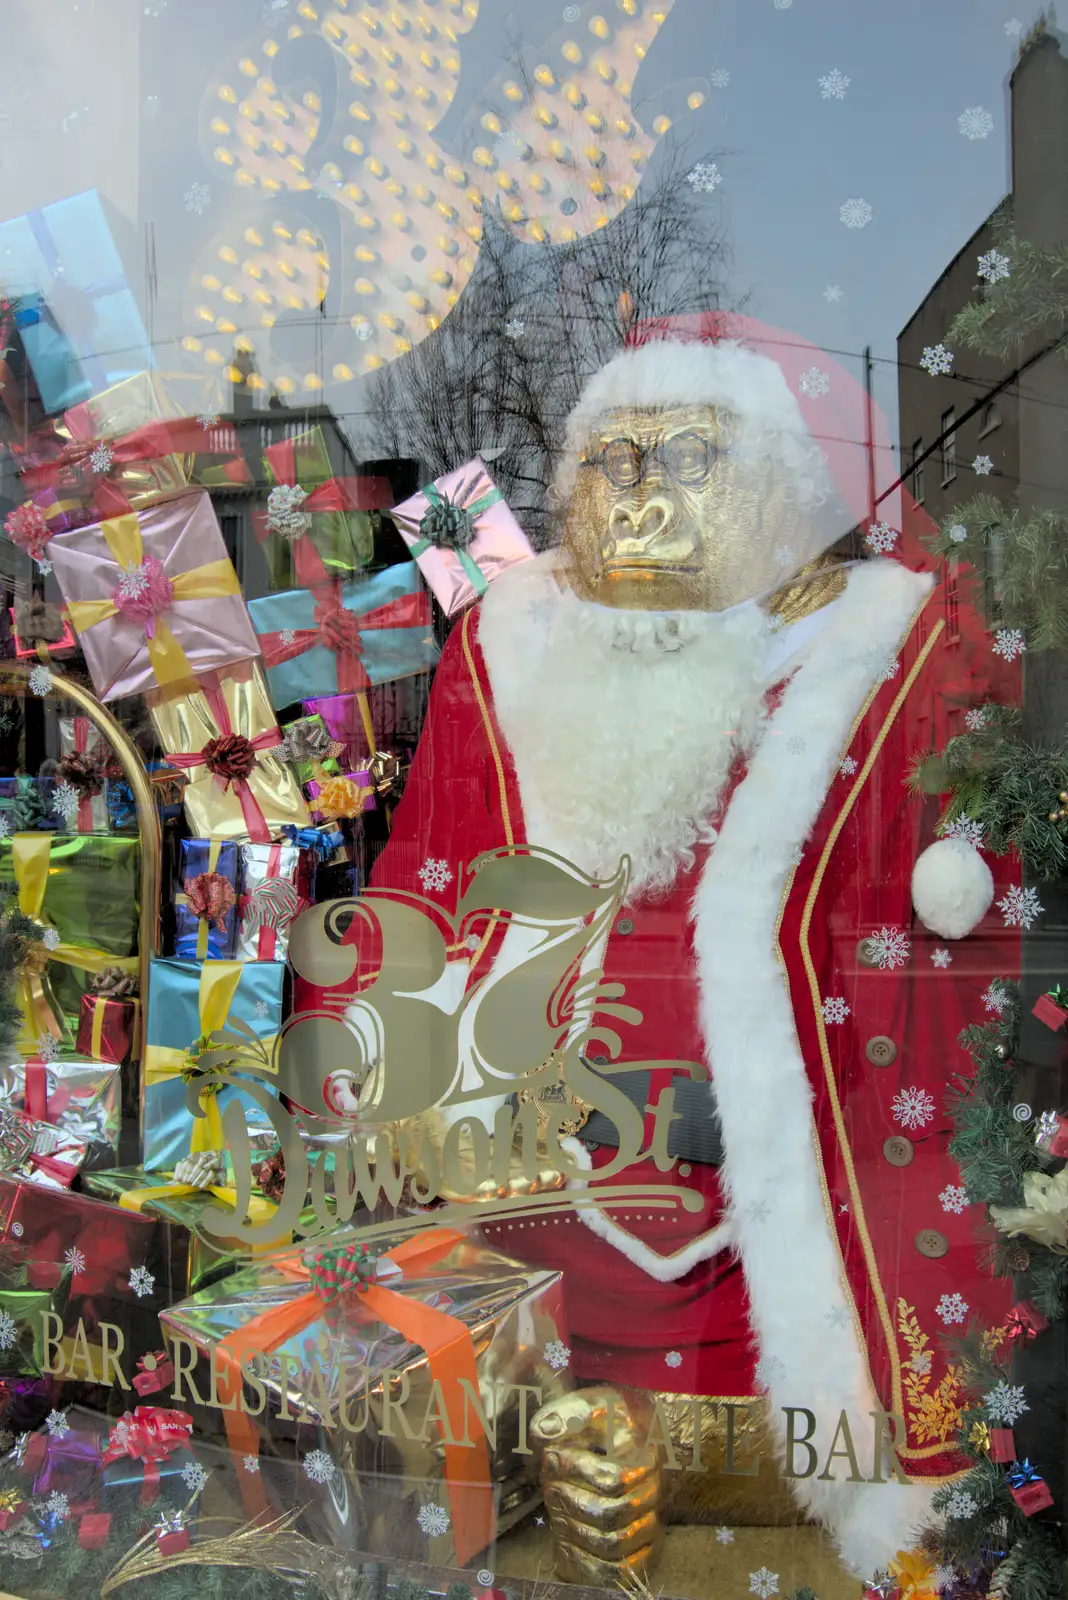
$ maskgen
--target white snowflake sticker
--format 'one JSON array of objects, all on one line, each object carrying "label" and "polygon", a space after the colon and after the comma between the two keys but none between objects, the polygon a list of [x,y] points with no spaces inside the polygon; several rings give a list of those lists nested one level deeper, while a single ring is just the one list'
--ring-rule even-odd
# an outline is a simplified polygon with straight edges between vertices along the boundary
[{"label": "white snowflake sticker", "polygon": [[978,257],[978,276],[990,283],[1001,281],[1011,275],[1011,264],[1009,258],[994,248]]},{"label": "white snowflake sticker", "polygon": [[828,73],[818,79],[822,98],[829,99],[843,100],[851,83],[851,78],[843,73],[837,68],[832,68]]},{"label": "white snowflake sticker", "polygon": [[799,392],[809,398],[819,398],[827,394],[830,388],[830,374],[813,365],[803,373],[798,382]]},{"label": "white snowflake sticker", "polygon": [[695,192],[713,193],[722,181],[722,174],[716,164],[703,162],[695,165],[687,174],[687,180]]},{"label": "white snowflake sticker", "polygon": [[843,998],[837,997],[825,997],[821,1004],[821,1013],[825,1023],[834,1024],[843,1023],[851,1013],[850,1008]]},{"label": "white snowflake sticker", "polygon": [[983,107],[973,107],[965,109],[957,119],[959,130],[963,136],[972,141],[986,139],[994,129],[994,120],[992,114]]},{"label": "white snowflake sticker", "polygon": [[839,771],[841,775],[847,777],[855,775],[858,769],[858,764],[855,758],[851,756],[845,756],[839,765]]},{"label": "white snowflake sticker", "polygon": [[254,1475],[260,1473],[260,1462],[257,1456],[250,1454],[246,1454],[242,1459],[242,1466],[245,1472]]},{"label": "white snowflake sticker", "polygon": [[957,544],[965,542],[968,536],[967,528],[963,523],[955,522],[946,527],[946,534],[950,541]]},{"label": "white snowflake sticker", "polygon": [[907,936],[895,927],[883,926],[878,932],[870,936],[866,942],[870,959],[880,970],[891,970],[907,965],[911,950],[911,943]]},{"label": "white snowflake sticker", "polygon": [[545,1358],[555,1372],[567,1367],[570,1360],[571,1352],[569,1347],[559,1339],[551,1339],[545,1346]]},{"label": "white snowflake sticker", "polygon": [[64,1438],[70,1431],[70,1426],[65,1411],[53,1409],[45,1419],[45,1426],[50,1436],[56,1438]]},{"label": "white snowflake sticker", "polygon": [[946,1325],[964,1324],[969,1308],[968,1304],[960,1294],[955,1292],[950,1294],[942,1294],[935,1308],[937,1314]]},{"label": "white snowflake sticker", "polygon": [[725,1526],[720,1526],[716,1531],[715,1535],[717,1542],[726,1545],[734,1542],[735,1538],[734,1530]]},{"label": "white snowflake sticker", "polygon": [[144,1266],[133,1268],[130,1273],[128,1283],[138,1298],[142,1298],[152,1294],[155,1280],[153,1275]]},{"label": "white snowflake sticker", "polygon": [[296,634],[294,629],[286,628],[279,631],[279,641],[283,647],[287,648],[295,643]]},{"label": "white snowflake sticker", "polygon": [[941,342],[933,346],[928,346],[923,349],[919,364],[928,374],[932,376],[948,374],[952,369],[954,357],[952,352],[947,349]]},{"label": "white snowflake sticker", "polygon": [[949,1185],[940,1192],[939,1197],[943,1210],[952,1214],[962,1214],[968,1203],[967,1192],[963,1186]]},{"label": "white snowflake sticker", "polygon": [[766,1566],[762,1566],[749,1574],[749,1592],[758,1596],[760,1600],[768,1600],[778,1593],[779,1578],[777,1573],[770,1571]]},{"label": "white snowflake sticker", "polygon": [[665,1364],[672,1369],[676,1369],[680,1367],[682,1363],[682,1357],[680,1352],[676,1350],[670,1350],[665,1353]]},{"label": "white snowflake sticker", "polygon": [[209,186],[201,182],[194,182],[184,194],[185,207],[188,212],[200,215],[206,210],[211,201],[211,192]]},{"label": "white snowflake sticker", "polygon": [[1019,926],[1028,931],[1034,922],[1044,913],[1044,908],[1039,901],[1037,891],[1033,888],[1022,888],[1014,885],[997,904],[1002,913],[1006,926],[1014,927]]},{"label": "white snowflake sticker", "polygon": [[46,949],[51,951],[57,949],[62,941],[58,930],[51,927],[42,929],[41,942]]},{"label": "white snowflake sticker", "polygon": [[873,214],[871,205],[865,200],[861,198],[852,198],[845,201],[841,206],[839,212],[840,219],[844,226],[852,230],[863,229],[871,222]]},{"label": "white snowflake sticker", "polygon": [[878,554],[886,554],[893,550],[898,540],[898,532],[889,524],[883,521],[870,524],[864,541],[872,551]]},{"label": "white snowflake sticker", "polygon": [[972,463],[972,467],[977,476],[985,476],[990,474],[993,470],[993,460],[988,454],[977,454]]},{"label": "white snowflake sticker", "polygon": [[963,840],[977,849],[982,846],[985,835],[985,827],[977,820],[971,819],[967,814],[962,812],[943,827],[942,832],[944,838]]},{"label": "white snowflake sticker", "polygon": [[331,1482],[334,1477],[336,1469],[332,1458],[327,1451],[320,1449],[314,1449],[306,1454],[303,1460],[303,1468],[307,1476],[314,1482],[323,1484]]},{"label": "white snowflake sticker", "polygon": [[144,562],[133,566],[123,568],[116,589],[116,600],[121,601],[136,601],[147,593],[149,586],[149,576]]},{"label": "white snowflake sticker", "polygon": [[45,1062],[51,1062],[57,1059],[59,1052],[59,1042],[52,1034],[41,1033],[34,1042],[34,1054],[36,1058]]},{"label": "white snowflake sticker", "polygon": [[526,332],[526,325],[524,320],[517,317],[512,317],[505,324],[505,331],[506,337],[513,341],[518,339]]},{"label": "white snowflake sticker", "polygon": [[47,1498],[45,1502],[45,1509],[59,1519],[64,1520],[69,1516],[70,1508],[68,1495],[60,1491],[53,1491]]},{"label": "white snowflake sticker", "polygon": [[1025,1397],[1025,1389],[1018,1385],[1012,1385],[1005,1380],[999,1380],[985,1396],[985,1403],[988,1415],[992,1421],[1009,1426],[1014,1425],[1024,1413],[1030,1409]]},{"label": "white snowflake sticker", "polygon": [[452,881],[453,875],[446,860],[428,857],[417,874],[427,892],[443,892]]},{"label": "white snowflake sticker", "polygon": [[978,1503],[973,1496],[963,1490],[955,1490],[947,1499],[945,1510],[948,1517],[961,1520],[971,1518],[978,1509]]},{"label": "white snowflake sticker", "polygon": [[78,814],[80,806],[80,798],[78,792],[73,785],[66,781],[62,781],[57,785],[52,797],[52,809],[61,816],[65,823],[70,823]]},{"label": "white snowflake sticker", "polygon": [[0,1350],[9,1350],[15,1345],[17,1338],[17,1324],[7,1311],[0,1310]]},{"label": "white snowflake sticker", "polygon": [[726,88],[730,83],[731,79],[731,75],[728,70],[720,68],[721,69],[713,69],[709,74],[709,81],[712,87],[718,89]]},{"label": "white snowflake sticker", "polygon": [[112,451],[106,442],[101,441],[94,447],[89,456],[90,466],[95,473],[102,475],[109,473],[113,460]]},{"label": "white snowflake sticker", "polygon": [[43,697],[51,691],[53,684],[53,676],[48,667],[43,664],[39,664],[34,666],[29,675],[29,686],[34,696]]},{"label": "white snowflake sticker", "polygon": [[65,1251],[64,1258],[66,1264],[70,1266],[72,1273],[77,1274],[85,1271],[87,1260],[85,1255],[79,1248],[72,1246]]},{"label": "white snowflake sticker", "polygon": [[984,708],[976,708],[965,713],[964,719],[966,728],[971,732],[978,732],[986,725],[986,713]]},{"label": "white snowflake sticker", "polygon": [[931,961],[936,968],[945,969],[951,964],[952,960],[951,952],[947,948],[941,947],[936,947],[931,954]]},{"label": "white snowflake sticker", "polygon": [[218,413],[208,410],[204,410],[197,414],[196,422],[206,431],[212,429],[218,425],[220,418]]},{"label": "white snowflake sticker", "polygon": [[994,654],[1009,663],[1015,661],[1026,649],[1026,644],[1023,632],[1018,629],[1003,629],[998,630],[991,648]]},{"label": "white snowflake sticker", "polygon": [[1003,25],[1005,32],[1008,37],[1018,39],[1023,31],[1023,26],[1018,18],[1013,17]]},{"label": "white snowflake sticker", "polygon": [[417,1515],[417,1521],[422,1533],[432,1537],[441,1536],[447,1532],[451,1524],[449,1514],[443,1506],[431,1502],[421,1507]]},{"label": "white snowflake sticker", "polygon": [[192,1493],[200,1493],[208,1482],[209,1473],[200,1462],[194,1461],[187,1464],[182,1470],[180,1475],[188,1490]]},{"label": "white snowflake sticker", "polygon": [[907,1087],[900,1090],[892,1099],[891,1108],[895,1120],[905,1128],[912,1131],[923,1129],[935,1114],[936,1107],[933,1098],[923,1089],[916,1087]]}]

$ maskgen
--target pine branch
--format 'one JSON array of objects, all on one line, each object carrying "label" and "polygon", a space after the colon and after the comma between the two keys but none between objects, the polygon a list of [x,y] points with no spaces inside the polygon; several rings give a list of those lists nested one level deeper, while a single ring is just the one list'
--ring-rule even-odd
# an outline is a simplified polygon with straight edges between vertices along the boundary
[{"label": "pine branch", "polygon": [[946,517],[940,527],[924,541],[928,549],[946,559],[962,560],[960,572],[967,597],[991,626],[1018,628],[1025,633],[1028,651],[1068,648],[1068,517],[1053,511],[1039,511],[1027,517],[989,493],[977,494]]},{"label": "pine branch", "polygon": [[1004,207],[993,223],[994,247],[1009,259],[1009,275],[981,286],[981,298],[970,303],[955,317],[947,332],[948,342],[1006,362],[1014,358],[1024,344],[1039,338],[1056,339],[1068,332],[1068,247],[1049,251],[1016,235],[1008,209]]}]

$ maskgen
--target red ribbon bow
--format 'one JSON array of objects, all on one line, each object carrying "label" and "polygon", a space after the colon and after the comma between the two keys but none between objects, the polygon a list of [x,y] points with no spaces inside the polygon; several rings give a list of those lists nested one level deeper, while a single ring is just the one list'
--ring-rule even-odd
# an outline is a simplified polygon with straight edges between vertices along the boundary
[{"label": "red ribbon bow", "polygon": [[185,880],[183,887],[189,909],[197,919],[204,919],[213,924],[222,935],[226,930],[225,919],[234,905],[235,897],[233,885],[222,874],[206,872]]},{"label": "red ribbon bow", "polygon": [[133,1413],[128,1412],[111,1428],[107,1447],[102,1457],[102,1466],[125,1459],[143,1462],[145,1467],[141,1495],[141,1504],[150,1504],[157,1498],[159,1486],[159,1462],[168,1460],[173,1451],[190,1446],[193,1423],[192,1418],[182,1411],[150,1406],[138,1406]]},{"label": "red ribbon bow", "polygon": [[220,745],[226,746],[232,758],[236,749],[253,753],[273,749],[282,743],[281,730],[276,726],[250,740],[233,733],[228,707],[217,681],[202,680],[200,686],[219,731],[219,737],[211,741],[199,752],[167,752],[166,759],[169,763],[189,769],[205,765],[224,789],[232,786],[239,800],[250,840],[259,844],[270,844],[271,836],[264,814],[249,785],[248,776],[239,774],[232,759],[223,772],[217,770]]}]

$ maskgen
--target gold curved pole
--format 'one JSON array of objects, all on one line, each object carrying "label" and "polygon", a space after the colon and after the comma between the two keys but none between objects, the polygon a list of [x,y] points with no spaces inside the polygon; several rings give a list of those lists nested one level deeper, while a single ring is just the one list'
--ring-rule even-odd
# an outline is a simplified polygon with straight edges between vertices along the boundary
[{"label": "gold curved pole", "polygon": [[[133,796],[137,816],[140,847],[139,924],[138,954],[139,988],[142,1005],[147,1001],[150,960],[158,953],[162,844],[158,811],[148,774],[138,749],[112,714],[90,691],[58,670],[49,662],[53,686],[50,692],[70,700],[106,738],[118,759]],[[30,673],[36,663],[4,662],[0,674],[5,679],[22,679],[28,687]],[[142,1083],[142,1058],[145,1047],[146,1028],[142,1025],[138,1031],[137,1082]],[[140,1114],[143,1114],[143,1093],[139,1090]]]}]

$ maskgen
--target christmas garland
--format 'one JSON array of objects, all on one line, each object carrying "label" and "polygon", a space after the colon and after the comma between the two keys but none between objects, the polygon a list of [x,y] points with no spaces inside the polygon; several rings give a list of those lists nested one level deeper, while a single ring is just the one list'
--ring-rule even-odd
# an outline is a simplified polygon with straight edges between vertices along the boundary
[{"label": "christmas garland", "polygon": [[22,1024],[22,1015],[16,999],[19,975],[32,947],[40,938],[41,930],[35,921],[20,910],[15,889],[8,886],[0,886],[0,1051],[11,1052]]},{"label": "christmas garland", "polygon": [[960,310],[945,335],[950,342],[1008,362],[1026,342],[1042,337],[1057,339],[1068,329],[1068,248],[1046,249],[1016,235],[1010,205],[1004,204],[992,218],[993,249],[983,259],[986,263],[982,296]]}]

